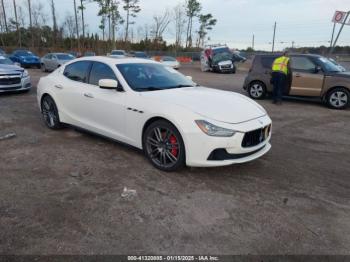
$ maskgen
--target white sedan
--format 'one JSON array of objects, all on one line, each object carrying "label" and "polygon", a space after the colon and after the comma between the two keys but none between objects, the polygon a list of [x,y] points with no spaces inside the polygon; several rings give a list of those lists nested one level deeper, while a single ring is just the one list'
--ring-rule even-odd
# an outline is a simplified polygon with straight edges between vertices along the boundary
[{"label": "white sedan", "polygon": [[155,167],[165,171],[174,171],[186,165],[203,167],[228,165],[250,161],[262,157],[271,147],[269,142],[271,135],[271,120],[264,109],[254,101],[237,93],[213,89],[199,86],[177,71],[154,61],[134,58],[129,58],[118,60],[106,57],[87,57],[74,60],[64,65],[52,73],[40,79],[37,90],[37,99],[46,125],[52,129],[60,129],[63,123],[78,127],[126,143],[143,150],[150,161]]},{"label": "white sedan", "polygon": [[164,65],[175,69],[179,69],[181,65],[180,64],[176,59],[176,58],[169,56],[163,56],[161,57],[160,58],[160,62]]}]

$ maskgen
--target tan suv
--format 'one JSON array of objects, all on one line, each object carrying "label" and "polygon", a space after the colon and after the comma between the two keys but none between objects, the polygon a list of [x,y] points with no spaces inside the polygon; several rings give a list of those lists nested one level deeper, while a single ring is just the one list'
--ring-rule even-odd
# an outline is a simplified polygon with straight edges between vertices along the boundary
[{"label": "tan suv", "polygon": [[[318,55],[304,54],[298,54],[294,55],[290,55],[291,61],[292,74],[289,77],[289,83],[287,90],[284,90],[284,95],[289,96],[320,97],[330,107],[336,109],[345,109],[350,103],[350,72],[343,72],[327,58]],[[273,61],[280,55],[272,54],[274,55],[256,55],[253,61],[252,66],[245,80],[244,88],[252,99],[263,99],[268,93],[272,93],[273,87],[270,82],[271,76],[271,69]]]}]

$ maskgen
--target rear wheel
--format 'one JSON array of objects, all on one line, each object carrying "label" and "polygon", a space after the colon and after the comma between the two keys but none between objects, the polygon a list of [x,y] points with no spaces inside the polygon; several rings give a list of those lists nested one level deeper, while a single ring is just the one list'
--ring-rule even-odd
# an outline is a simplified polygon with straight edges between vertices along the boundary
[{"label": "rear wheel", "polygon": [[185,149],[182,137],[174,125],[164,120],[156,121],[146,128],[143,138],[143,145],[144,151],[147,157],[153,165],[157,168],[161,170],[170,172],[178,170],[185,165]]},{"label": "rear wheel", "polygon": [[254,99],[263,99],[266,95],[266,85],[259,81],[254,81],[249,85],[248,90],[249,96]]},{"label": "rear wheel", "polygon": [[48,95],[47,95],[43,97],[41,104],[41,109],[43,118],[46,125],[51,129],[58,129],[62,128],[62,124],[60,121],[58,112],[57,107],[53,99]]},{"label": "rear wheel", "polygon": [[326,100],[327,104],[330,108],[337,109],[344,109],[349,105],[350,101],[350,94],[348,90],[344,88],[340,87],[339,87],[331,90],[327,95]]}]

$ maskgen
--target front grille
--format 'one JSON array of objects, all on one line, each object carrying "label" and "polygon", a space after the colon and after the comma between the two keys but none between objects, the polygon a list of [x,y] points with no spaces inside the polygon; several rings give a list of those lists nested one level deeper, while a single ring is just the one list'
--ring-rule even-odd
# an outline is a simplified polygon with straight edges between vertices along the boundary
[{"label": "front grille", "polygon": [[19,77],[13,77],[1,76],[0,79],[0,85],[9,85],[20,84],[21,82],[21,77],[17,76]]},{"label": "front grille", "polygon": [[231,65],[222,65],[221,68],[224,69],[231,69]]},{"label": "front grille", "polygon": [[271,125],[269,125],[265,127],[260,129],[255,130],[245,133],[242,143],[242,147],[246,148],[249,147],[253,147],[258,145],[266,140],[269,136],[271,129]]}]

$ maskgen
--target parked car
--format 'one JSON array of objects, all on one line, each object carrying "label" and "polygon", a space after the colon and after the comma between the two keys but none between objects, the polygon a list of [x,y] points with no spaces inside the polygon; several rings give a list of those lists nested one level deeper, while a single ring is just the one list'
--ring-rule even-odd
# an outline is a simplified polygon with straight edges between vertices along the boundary
[{"label": "parked car", "polygon": [[[290,96],[317,97],[321,98],[330,108],[339,109],[344,109],[349,105],[350,97],[350,72],[343,72],[327,58],[318,55],[304,54],[290,54],[292,74],[287,90],[284,90],[284,95]],[[245,80],[244,86],[251,98],[257,99],[261,99],[273,91],[273,87],[270,82],[271,78],[271,69],[273,61],[279,56],[278,55],[256,55],[251,68]]]},{"label": "parked car", "polygon": [[144,150],[146,156],[155,167],[165,171],[174,171],[186,165],[203,167],[228,165],[250,161],[258,158],[268,152],[271,146],[269,142],[271,135],[271,120],[264,109],[252,100],[238,93],[202,87],[196,84],[176,70],[167,67],[155,61],[135,58],[117,59],[96,56],[88,58],[82,58],[69,62],[53,73],[40,79],[37,90],[37,99],[45,124],[52,129],[60,129],[63,123],[82,128]]},{"label": "parked car", "polygon": [[31,80],[27,70],[25,70],[19,66],[14,64],[11,60],[1,55],[0,56],[0,93],[6,92],[17,91],[29,91],[31,87]]},{"label": "parked car", "polygon": [[348,71],[346,69],[346,68],[341,65],[336,61],[332,58],[328,58],[330,62],[337,66],[342,72]]},{"label": "parked car", "polygon": [[91,51],[88,51],[84,53],[84,56],[87,57],[92,56],[96,56],[96,53]]},{"label": "parked car", "polygon": [[232,54],[230,50],[227,46],[217,45],[213,45],[215,46],[210,46],[204,49],[205,50],[201,52],[201,70],[204,72],[210,71],[214,72],[223,73],[234,73],[236,72],[236,68],[232,60]]},{"label": "parked car", "polygon": [[43,72],[52,71],[53,71],[69,61],[70,61],[76,58],[73,55],[65,53],[50,53],[41,58],[41,68]]},{"label": "parked car", "polygon": [[236,53],[236,52],[232,54],[232,61],[233,63],[238,62],[244,63],[247,59],[238,53]]},{"label": "parked car", "polygon": [[14,62],[18,63],[22,66],[21,67],[27,68],[28,67],[34,67],[32,66],[39,68],[41,67],[40,58],[34,54],[30,51],[26,50],[15,50],[8,58]]},{"label": "parked car", "polygon": [[169,56],[161,56],[159,62],[168,67],[170,67],[175,69],[179,69],[181,65],[180,64],[176,59],[176,58]]},{"label": "parked car", "polygon": [[150,58],[145,52],[137,51],[135,51],[133,56],[137,58],[150,59]]},{"label": "parked car", "polygon": [[127,57],[127,55],[125,51],[123,50],[112,50],[111,55],[110,53],[110,57],[117,58],[123,58]]},{"label": "parked car", "polygon": [[82,57],[81,53],[79,52],[73,51],[71,51],[67,53],[75,57],[76,58]]}]

